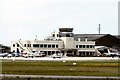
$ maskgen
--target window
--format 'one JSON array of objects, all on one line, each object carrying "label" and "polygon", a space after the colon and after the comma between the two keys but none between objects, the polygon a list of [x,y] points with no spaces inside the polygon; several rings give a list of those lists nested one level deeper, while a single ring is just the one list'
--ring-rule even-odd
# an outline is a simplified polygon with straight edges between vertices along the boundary
[{"label": "window", "polygon": [[27,44],[27,47],[29,47],[29,44]]},{"label": "window", "polygon": [[17,47],[19,47],[19,44],[17,44]]},{"label": "window", "polygon": [[58,33],[57,36],[58,37],[59,37]]},{"label": "window", "polygon": [[13,50],[13,54],[15,51],[16,50]]},{"label": "window", "polygon": [[52,51],[52,55],[55,54],[55,51]]},{"label": "window", "polygon": [[90,55],[93,55],[92,51],[91,53],[90,51]]},{"label": "window", "polygon": [[55,48],[55,45],[52,45],[52,48]]},{"label": "window", "polygon": [[85,48],[85,45],[83,45],[83,48]]},{"label": "window", "polygon": [[76,48],[78,48],[78,45],[76,45]]},{"label": "window", "polygon": [[44,48],[47,48],[47,44],[44,44]]},{"label": "window", "polygon": [[92,48],[92,45],[90,45],[90,48]]},{"label": "window", "polygon": [[108,53],[108,50],[106,49],[103,50],[105,51],[103,52]]},{"label": "window", "polygon": [[70,34],[66,34],[66,37],[70,37]]},{"label": "window", "polygon": [[51,48],[51,45],[48,45],[48,48]]},{"label": "window", "polygon": [[82,45],[79,45],[79,48],[82,48]]},{"label": "window", "polygon": [[40,47],[43,48],[43,44],[40,44]]},{"label": "window", "polygon": [[26,44],[24,44],[24,47],[26,47]]},{"label": "window", "polygon": [[58,48],[58,45],[56,45],[56,48]]},{"label": "window", "polygon": [[31,47],[31,44],[29,44],[29,47]]},{"label": "window", "polygon": [[86,56],[89,56],[89,52],[86,52]]},{"label": "window", "polygon": [[94,48],[94,46],[92,45],[90,45],[90,48]]},{"label": "window", "polygon": [[67,53],[72,53],[72,51],[67,51]]},{"label": "window", "polygon": [[87,45],[87,48],[89,48],[89,45]]},{"label": "window", "polygon": [[81,39],[81,41],[85,41],[85,39]]},{"label": "window", "polygon": [[51,51],[48,51],[48,55],[51,55]]},{"label": "window", "polygon": [[47,51],[44,51],[44,54],[47,54]]},{"label": "window", "polygon": [[59,36],[60,37],[61,37],[60,33]]},{"label": "window", "polygon": [[13,44],[13,47],[15,47],[15,44]]},{"label": "window", "polygon": [[39,44],[33,44],[33,47],[39,47]]},{"label": "window", "polygon": [[55,37],[55,34],[53,34],[53,37]]},{"label": "window", "polygon": [[31,44],[27,44],[28,47],[31,47]]}]

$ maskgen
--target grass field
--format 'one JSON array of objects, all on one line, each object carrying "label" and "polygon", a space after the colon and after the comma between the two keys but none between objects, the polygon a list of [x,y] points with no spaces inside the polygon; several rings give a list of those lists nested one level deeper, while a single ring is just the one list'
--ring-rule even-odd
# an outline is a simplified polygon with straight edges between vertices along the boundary
[{"label": "grass field", "polygon": [[26,61],[28,62],[22,61],[24,62],[16,61],[13,61],[9,62],[2,62],[2,73],[5,74],[24,74],[41,75],[53,75],[70,76],[120,76],[118,71],[119,69],[118,61],[100,61],[102,62],[98,61],[84,61],[80,62],[80,61],[76,62],[75,61],[76,65],[73,65],[74,62],[68,62],[70,61],[62,62],[58,61],[60,62],[56,61],[58,62],[53,61],[47,62],[49,61]]}]

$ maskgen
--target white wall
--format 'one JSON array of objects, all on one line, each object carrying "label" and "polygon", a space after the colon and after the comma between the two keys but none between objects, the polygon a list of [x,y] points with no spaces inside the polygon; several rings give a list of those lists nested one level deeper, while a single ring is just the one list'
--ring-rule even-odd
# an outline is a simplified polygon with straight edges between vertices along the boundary
[{"label": "white wall", "polygon": [[72,49],[70,48],[75,48],[74,45],[74,38],[72,37],[61,37],[61,38],[64,42],[64,48],[67,48]]}]

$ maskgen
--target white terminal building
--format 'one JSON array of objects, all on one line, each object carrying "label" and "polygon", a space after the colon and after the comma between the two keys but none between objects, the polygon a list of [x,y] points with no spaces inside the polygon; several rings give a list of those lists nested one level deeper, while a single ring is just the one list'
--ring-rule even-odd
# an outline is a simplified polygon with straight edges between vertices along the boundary
[{"label": "white terminal building", "polygon": [[67,54],[67,56],[94,56],[96,55],[95,46],[95,41],[89,41],[88,42],[87,37],[84,41],[79,38],[77,39],[79,40],[75,40],[74,37],[73,28],[59,28],[59,31],[57,32],[52,32],[51,36],[46,38],[47,39],[41,40],[36,40],[38,39],[32,40],[19,40],[11,41],[11,52],[17,52],[19,49],[20,54],[21,52],[28,53],[41,52],[45,52],[43,53],[47,56],[49,56],[55,53],[57,54],[58,53]]}]

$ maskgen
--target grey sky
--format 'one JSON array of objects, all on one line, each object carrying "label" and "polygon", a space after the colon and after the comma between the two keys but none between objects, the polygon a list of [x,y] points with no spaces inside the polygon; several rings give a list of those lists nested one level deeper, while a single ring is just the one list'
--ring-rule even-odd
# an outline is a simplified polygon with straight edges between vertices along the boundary
[{"label": "grey sky", "polygon": [[101,25],[102,29],[101,33],[106,34],[118,34],[118,1],[120,0],[0,0],[0,28],[1,26],[0,33],[0,43],[10,45],[10,41],[12,40],[21,39],[25,40],[34,39],[37,34],[38,38],[38,39],[42,39],[50,35],[52,31],[57,31],[59,27],[73,27],[74,29],[74,33],[87,34],[96,34],[98,33],[97,29],[99,22]]}]

